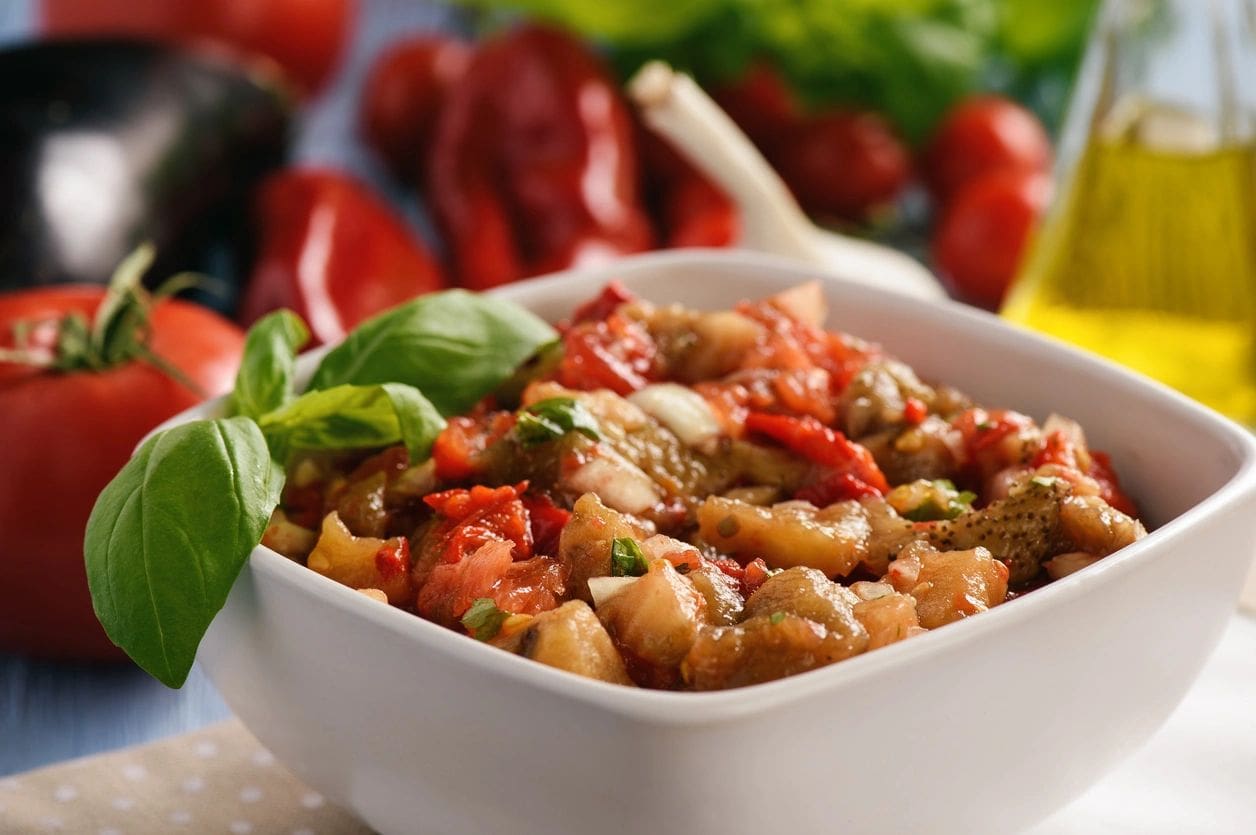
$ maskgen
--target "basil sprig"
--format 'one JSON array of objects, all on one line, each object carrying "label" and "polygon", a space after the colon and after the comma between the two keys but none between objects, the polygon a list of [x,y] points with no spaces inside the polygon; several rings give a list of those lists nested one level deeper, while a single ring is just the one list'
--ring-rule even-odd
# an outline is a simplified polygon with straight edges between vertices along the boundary
[{"label": "basil sprig", "polygon": [[426,458],[449,413],[465,410],[514,376],[517,367],[556,341],[556,332],[532,314],[505,301],[457,290],[416,299],[365,323],[325,356],[305,394],[295,392],[296,353],[309,336],[298,316],[284,310],[261,319],[250,331],[230,404],[234,417],[185,423],[151,437],[99,496],[85,535],[85,561],[94,608],[109,637],[148,672],[172,688],[184,684],[200,642],[252,550],[260,541],[285,484],[282,466],[295,451],[373,448],[403,442],[415,463]]},{"label": "basil sprig", "polygon": [[149,439],[101,493],[89,518],[85,538],[86,570],[94,608],[109,637],[149,673],[171,687],[181,686],[187,677],[198,645],[214,616],[224,604],[235,577],[264,532],[285,480],[281,467],[271,458],[260,428],[247,417],[202,420],[176,426]]},{"label": "basil sprig", "polygon": [[561,438],[567,433],[575,431],[594,441],[600,439],[596,418],[580,403],[572,397],[555,397],[539,401],[520,411],[517,417],[515,428],[516,436],[523,446],[530,447]]},{"label": "basil sprig", "polygon": [[420,297],[367,320],[323,358],[311,381],[311,389],[323,389],[346,384],[365,385],[395,382],[416,386],[445,416],[463,413],[509,378],[519,366],[557,338],[556,332],[541,319],[507,301],[457,290]]},{"label": "basil sprig", "polygon": [[256,419],[285,405],[294,397],[294,381],[296,370],[296,354],[309,340],[309,329],[297,314],[285,309],[269,314],[255,323],[248,332],[241,365],[237,375],[231,401],[233,413]]}]

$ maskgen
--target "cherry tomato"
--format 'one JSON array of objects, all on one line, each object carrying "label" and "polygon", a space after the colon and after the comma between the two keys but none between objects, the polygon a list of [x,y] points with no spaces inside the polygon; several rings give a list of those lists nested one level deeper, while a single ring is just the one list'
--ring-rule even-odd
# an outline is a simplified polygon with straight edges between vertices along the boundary
[{"label": "cherry tomato", "polygon": [[1050,201],[1052,185],[1048,175],[1030,170],[1000,170],[966,186],[944,211],[933,237],[933,257],[939,270],[963,299],[992,310],[999,306],[1015,274],[1032,231]]},{"label": "cherry tomato", "polygon": [[1039,120],[1028,110],[1009,100],[995,96],[977,96],[962,101],[945,116],[927,145],[922,158],[923,178],[934,197],[943,205],[953,198],[962,187],[989,173],[1006,168],[1018,168],[1041,172],[1049,171],[1052,158],[1050,139]]},{"label": "cherry tomato", "polygon": [[307,93],[322,88],[336,68],[356,15],[356,0],[138,0],[41,0],[42,29],[46,34],[58,36],[119,34],[147,36],[184,43],[206,42],[250,55],[262,55],[274,61]]},{"label": "cherry tomato", "polygon": [[271,311],[286,306],[301,315],[310,328],[313,344],[336,342],[366,318],[424,293],[442,289],[445,283],[438,265],[393,209],[357,180],[336,171],[291,169],[274,174],[262,184],[258,198],[260,237],[259,251],[238,317],[247,325]]},{"label": "cherry tomato", "polygon": [[768,157],[808,213],[861,221],[876,209],[892,202],[910,177],[909,151],[884,118],[872,112],[830,112],[802,120],[766,149]]},{"label": "cherry tomato", "polygon": [[471,49],[464,42],[437,35],[424,35],[398,42],[382,54],[373,65],[365,86],[360,114],[362,130],[367,140],[398,177],[410,181],[417,180],[423,169],[433,137],[437,117],[449,85],[463,74],[471,57]]},{"label": "cherry tomato", "polygon": [[[121,660],[125,655],[109,641],[93,613],[83,564],[83,533],[97,494],[127,461],[139,440],[161,421],[231,387],[243,348],[243,334],[236,326],[203,307],[179,301],[163,301],[151,309],[149,348],[203,391],[194,391],[146,362],[133,360],[99,371],[43,371],[0,360],[0,498],[0,649],[48,657]],[[0,294],[0,347],[14,348],[12,326],[21,321],[48,321],[73,313],[91,317],[106,293],[103,287],[64,286]],[[56,329],[45,326],[33,331],[34,347],[49,348]]]},{"label": "cherry tomato", "polygon": [[770,144],[796,125],[801,120],[801,107],[794,92],[780,73],[769,64],[757,63],[752,65],[736,80],[714,88],[711,93],[716,102],[751,139],[762,147]]}]

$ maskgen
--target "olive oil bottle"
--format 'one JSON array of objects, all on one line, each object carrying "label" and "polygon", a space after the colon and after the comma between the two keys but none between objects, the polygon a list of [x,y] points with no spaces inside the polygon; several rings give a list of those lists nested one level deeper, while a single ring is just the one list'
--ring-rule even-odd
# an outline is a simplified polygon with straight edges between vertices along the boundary
[{"label": "olive oil bottle", "polygon": [[[1002,312],[1008,318],[1109,357],[1164,382],[1241,422],[1256,426],[1256,145],[1251,136],[1250,114],[1237,98],[1235,84],[1256,80],[1220,77],[1220,70],[1233,70],[1236,45],[1228,41],[1218,49],[1214,38],[1240,36],[1242,32],[1217,32],[1214,19],[1223,5],[1207,2],[1189,4],[1117,2],[1106,5],[1093,49],[1105,52],[1096,99],[1083,116],[1085,133],[1052,208],[1034,240]],[[1184,15],[1197,18],[1214,49],[1198,47],[1195,68],[1178,66],[1178,74],[1195,72],[1198,86],[1175,94],[1172,105],[1153,98],[1122,70],[1118,25],[1140,22],[1163,41],[1171,25],[1190,26]],[[1179,13],[1170,21],[1130,17],[1134,7]],[[1145,58],[1159,47],[1154,43],[1141,49],[1143,82],[1154,80]],[[1197,64],[1216,62],[1202,73]]]}]

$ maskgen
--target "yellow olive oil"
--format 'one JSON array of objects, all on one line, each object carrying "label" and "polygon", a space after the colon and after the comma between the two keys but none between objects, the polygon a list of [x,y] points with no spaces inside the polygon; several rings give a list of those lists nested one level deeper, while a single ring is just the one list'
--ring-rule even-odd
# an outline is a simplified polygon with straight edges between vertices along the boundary
[{"label": "yellow olive oil", "polygon": [[1005,317],[1099,353],[1158,379],[1244,423],[1256,425],[1256,146],[1249,144],[1196,149],[1155,148],[1126,137],[1117,138],[1093,135],[1062,195],[1037,234],[1003,310]]}]

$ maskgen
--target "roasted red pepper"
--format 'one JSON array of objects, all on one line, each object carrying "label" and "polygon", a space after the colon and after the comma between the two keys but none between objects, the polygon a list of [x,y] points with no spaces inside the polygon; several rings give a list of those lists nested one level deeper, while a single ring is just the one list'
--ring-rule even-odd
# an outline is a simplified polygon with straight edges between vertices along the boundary
[{"label": "roasted red pepper", "polygon": [[351,328],[372,315],[421,294],[445,287],[440,267],[391,208],[352,177],[333,171],[312,169],[282,171],[263,183],[259,198],[260,246],[253,273],[240,310],[240,320],[247,325],[276,308],[287,307],[298,313],[308,323],[314,344],[340,341]]},{"label": "roasted red pepper", "polygon": [[657,223],[656,232],[660,244],[667,247],[725,247],[734,245],[740,233],[740,217],[736,206],[728,196],[656,135],[642,126],[636,134],[641,157],[645,199]]},{"label": "roasted red pepper", "polygon": [[653,241],[650,226],[641,205],[631,121],[621,93],[598,58],[579,41],[555,29],[529,25],[481,43],[464,75],[451,87],[438,121],[428,172],[432,209],[449,247],[451,264],[464,287],[483,289],[541,273],[648,249]]},{"label": "roasted red pepper", "polygon": [[[883,495],[889,488],[888,482],[868,450],[860,444],[848,440],[843,433],[825,426],[811,416],[798,417],[752,412],[747,416],[745,424],[747,431],[764,435],[776,441],[795,453],[839,474],[847,474],[864,486]],[[847,484],[848,488],[858,490],[857,485]]]}]

